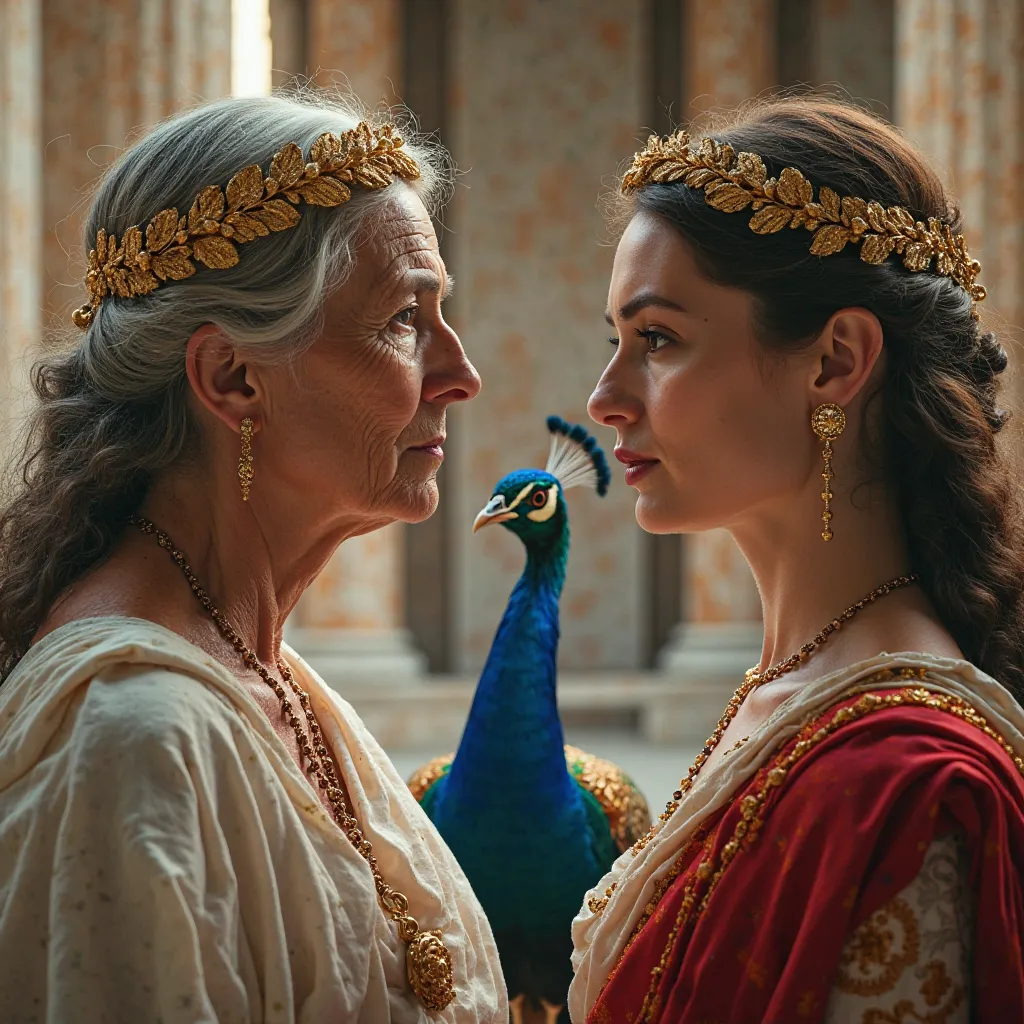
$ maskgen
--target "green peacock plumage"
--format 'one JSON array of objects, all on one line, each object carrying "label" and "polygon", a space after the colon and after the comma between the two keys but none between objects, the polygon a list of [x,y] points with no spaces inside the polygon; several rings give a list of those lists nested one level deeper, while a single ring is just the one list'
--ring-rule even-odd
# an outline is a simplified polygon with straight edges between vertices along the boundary
[{"label": "green peacock plumage", "polygon": [[512,592],[480,678],[458,751],[425,764],[410,780],[410,787],[459,860],[487,914],[495,934],[512,1003],[514,1024],[534,1014],[546,1022],[569,1019],[563,1008],[571,974],[571,924],[585,894],[609,868],[613,860],[649,828],[650,816],[645,799],[618,766],[565,745],[556,699],[559,605],[569,554],[569,522],[564,490],[589,484],[603,497],[611,479],[604,453],[585,429],[553,416],[547,419],[553,442],[546,470],[522,469],[503,477],[473,527],[500,524],[517,535],[527,550],[526,568]]}]

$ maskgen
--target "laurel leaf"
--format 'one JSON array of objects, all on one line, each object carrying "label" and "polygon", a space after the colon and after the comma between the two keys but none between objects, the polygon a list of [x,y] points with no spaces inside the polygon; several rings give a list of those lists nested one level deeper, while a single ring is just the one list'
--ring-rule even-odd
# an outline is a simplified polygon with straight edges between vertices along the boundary
[{"label": "laurel leaf", "polygon": [[326,132],[317,138],[310,149],[310,159],[320,165],[321,169],[328,167],[342,154],[343,147],[341,141],[334,133]]},{"label": "laurel leaf", "polygon": [[759,234],[768,234],[777,232],[787,227],[796,214],[790,208],[774,205],[769,205],[760,210],[752,216],[749,225],[752,230]]},{"label": "laurel leaf", "polygon": [[250,216],[260,221],[271,231],[281,231],[295,226],[300,221],[300,215],[294,207],[284,200],[280,199],[271,199],[265,203],[262,208],[250,211]]},{"label": "laurel leaf", "polygon": [[927,269],[931,262],[932,253],[927,243],[911,242],[904,247],[903,256],[904,265],[911,271],[921,271]]},{"label": "laurel leaf", "polygon": [[123,240],[125,265],[130,268],[136,266],[139,254],[142,249],[143,238],[141,230],[136,226],[132,226],[126,230]]},{"label": "laurel leaf", "polygon": [[685,181],[686,185],[692,188],[702,188],[711,181],[716,180],[719,176],[717,171],[707,168],[698,168],[688,171],[685,175]]},{"label": "laurel leaf", "polygon": [[841,202],[841,216],[842,222],[845,226],[850,227],[854,218],[859,218],[866,222],[868,217],[867,204],[864,200],[856,197],[844,196]]},{"label": "laurel leaf", "polygon": [[812,254],[819,256],[827,256],[841,251],[850,239],[851,235],[850,231],[841,225],[828,224],[819,228],[815,233],[810,250]]},{"label": "laurel leaf", "polygon": [[128,275],[130,287],[133,295],[143,295],[148,294],[155,290],[159,285],[157,278],[150,272],[136,267],[131,270]]},{"label": "laurel leaf", "polygon": [[[684,177],[687,172],[687,167],[673,160],[667,159],[658,163],[649,175],[649,180],[654,183],[672,183]],[[712,176],[715,176],[715,172],[711,171]]]},{"label": "laurel leaf", "polygon": [[724,182],[712,183],[705,191],[706,202],[714,209],[728,213],[737,212],[746,208],[752,202],[752,196],[740,186],[728,181]]},{"label": "laurel leaf", "polygon": [[800,171],[793,168],[784,168],[780,175],[776,188],[776,197],[788,206],[801,206],[813,200],[813,187]]},{"label": "laurel leaf", "polygon": [[364,187],[371,190],[383,189],[392,182],[390,176],[373,164],[367,164],[354,168],[354,174],[355,180]]},{"label": "laurel leaf", "polygon": [[152,268],[155,274],[162,280],[183,280],[193,275],[196,269],[191,257],[191,249],[187,246],[174,246],[152,257]]},{"label": "laurel leaf", "polygon": [[883,234],[886,230],[886,222],[885,210],[879,203],[872,201],[867,204],[867,219],[872,230]]},{"label": "laurel leaf", "polygon": [[767,179],[767,169],[762,159],[759,155],[747,152],[740,152],[737,157],[736,172],[749,186],[760,189]]},{"label": "laurel leaf", "polygon": [[300,180],[304,172],[305,166],[301,149],[294,143],[289,143],[272,159],[270,170],[270,176],[277,181],[281,189],[290,188]]},{"label": "laurel leaf", "polygon": [[199,238],[193,245],[193,251],[195,258],[211,269],[226,269],[237,264],[239,260],[238,250],[232,241],[219,235]]},{"label": "laurel leaf", "polygon": [[253,206],[263,198],[264,182],[262,171],[259,165],[250,165],[232,177],[226,187],[226,195],[229,208],[233,212],[245,207]]},{"label": "laurel leaf", "polygon": [[841,201],[839,195],[827,186],[822,186],[819,190],[819,203],[827,215],[827,219],[833,222],[839,222],[841,214]]},{"label": "laurel leaf", "polygon": [[892,252],[895,244],[894,239],[886,234],[865,234],[861,245],[860,256],[863,261],[872,264],[882,264]]},{"label": "laurel leaf", "polygon": [[177,230],[178,218],[177,209],[171,208],[159,212],[150,221],[146,231],[146,247],[149,252],[156,252],[161,250],[169,244]]},{"label": "laurel leaf", "polygon": [[944,250],[940,250],[936,255],[936,269],[938,273],[947,276],[953,276],[954,270],[954,262],[949,253]]},{"label": "laurel leaf", "polygon": [[253,240],[257,237],[265,237],[270,233],[269,228],[263,223],[252,216],[242,213],[228,214],[224,221],[234,229],[234,238],[242,244]]},{"label": "laurel leaf", "polygon": [[344,184],[330,177],[322,176],[299,187],[298,191],[308,204],[325,207],[336,207],[351,199],[351,190]]},{"label": "laurel leaf", "polygon": [[197,198],[200,214],[204,220],[212,220],[219,221],[223,215],[225,207],[224,195],[219,186],[213,185],[203,189]]},{"label": "laurel leaf", "polygon": [[402,150],[397,150],[389,155],[389,164],[393,173],[405,179],[418,179],[420,176],[420,171],[418,166],[413,158],[409,154]]}]

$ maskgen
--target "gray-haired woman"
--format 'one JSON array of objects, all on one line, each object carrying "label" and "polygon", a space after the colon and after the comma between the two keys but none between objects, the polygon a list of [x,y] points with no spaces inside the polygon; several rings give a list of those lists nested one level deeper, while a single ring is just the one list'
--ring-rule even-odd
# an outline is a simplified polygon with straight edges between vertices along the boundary
[{"label": "gray-haired woman", "polygon": [[433,513],[447,405],[474,397],[480,380],[440,311],[448,280],[428,214],[452,182],[443,153],[323,101],[275,99],[216,102],[169,121],[127,151],[102,180],[87,221],[90,302],[74,315],[84,334],[36,369],[37,404],[22,467],[25,480],[0,513],[0,1003],[5,1021],[507,1021],[507,1004],[495,947],[484,915],[456,862],[356,715],[281,640],[284,618],[342,540],[396,521],[418,522]]}]

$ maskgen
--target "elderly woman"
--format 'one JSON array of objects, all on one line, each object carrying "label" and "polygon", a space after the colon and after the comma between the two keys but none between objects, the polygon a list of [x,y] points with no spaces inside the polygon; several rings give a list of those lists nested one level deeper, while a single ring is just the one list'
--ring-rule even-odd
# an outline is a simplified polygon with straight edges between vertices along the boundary
[{"label": "elderly woman", "polygon": [[489,926],[459,866],[359,719],[280,639],[287,614],[342,541],[394,522],[422,521],[435,510],[447,406],[477,394],[479,378],[440,310],[448,281],[429,215],[452,181],[442,152],[401,139],[394,128],[321,101],[274,99],[218,102],[170,120],[127,151],[102,180],[87,220],[89,303],[74,315],[82,333],[70,349],[47,357],[34,376],[38,397],[20,485],[0,518],[0,1003],[5,1021],[320,1022],[507,1021],[507,1001]]}]

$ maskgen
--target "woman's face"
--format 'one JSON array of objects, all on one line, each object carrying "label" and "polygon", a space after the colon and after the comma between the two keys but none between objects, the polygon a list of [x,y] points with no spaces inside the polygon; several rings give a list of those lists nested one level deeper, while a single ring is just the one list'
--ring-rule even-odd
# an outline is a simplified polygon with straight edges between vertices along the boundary
[{"label": "woman's face", "polygon": [[267,382],[264,417],[254,441],[255,470],[254,493],[259,486],[260,458],[273,465],[275,482],[324,505],[326,513],[365,522],[366,529],[394,520],[417,522],[434,513],[438,500],[435,476],[442,461],[448,405],[475,397],[481,383],[457,336],[442,317],[441,303],[450,287],[428,212],[411,189],[399,187],[359,252],[354,271],[325,304],[323,333],[296,364],[272,369]]},{"label": "woman's face", "polygon": [[753,301],[748,293],[712,283],[700,273],[688,245],[673,227],[657,216],[639,212],[631,221],[618,246],[609,293],[609,322],[615,331],[613,356],[588,403],[592,419],[618,430],[617,457],[627,465],[626,482],[638,488],[637,520],[650,533],[691,532],[722,526],[735,527],[757,509],[786,510],[815,471],[816,442],[809,425],[808,383],[814,379],[811,353],[780,360],[768,359],[753,330]]}]

